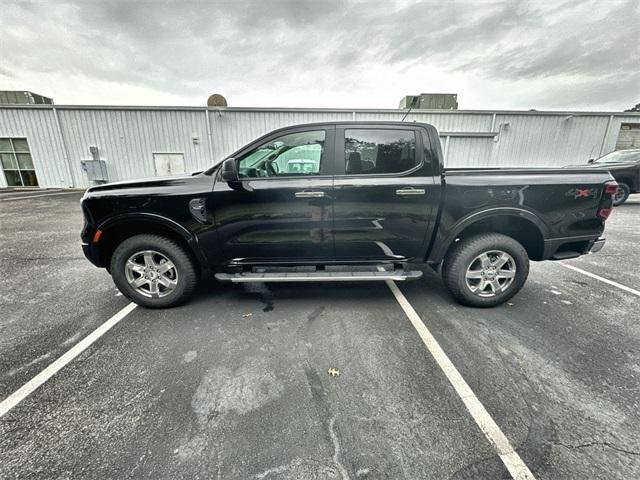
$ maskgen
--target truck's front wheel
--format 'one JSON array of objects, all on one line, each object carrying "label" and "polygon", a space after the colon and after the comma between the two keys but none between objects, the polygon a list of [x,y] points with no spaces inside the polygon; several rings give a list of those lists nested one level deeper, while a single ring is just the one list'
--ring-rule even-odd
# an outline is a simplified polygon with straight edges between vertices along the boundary
[{"label": "truck's front wheel", "polygon": [[525,282],[529,271],[529,259],[526,251],[521,244],[512,238],[501,234],[488,233],[463,239],[453,245],[445,258],[443,266],[443,280],[448,289],[459,302],[465,305],[477,307],[490,307],[503,303],[512,297],[521,289]]},{"label": "truck's front wheel", "polygon": [[193,292],[197,283],[197,273],[193,260],[185,249],[173,240],[157,235],[145,235],[132,236],[125,240],[116,248],[111,259],[111,272],[113,280],[121,293],[139,305],[150,308],[165,308],[177,305],[185,301]]}]

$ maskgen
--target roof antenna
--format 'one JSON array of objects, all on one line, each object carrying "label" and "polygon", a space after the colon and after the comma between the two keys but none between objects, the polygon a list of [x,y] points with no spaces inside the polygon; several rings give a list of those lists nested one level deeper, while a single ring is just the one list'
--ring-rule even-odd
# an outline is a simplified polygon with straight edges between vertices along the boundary
[{"label": "roof antenna", "polygon": [[409,109],[407,111],[403,117],[401,121],[402,122],[403,122],[414,107],[418,102],[418,98],[420,97],[414,96],[411,101]]}]

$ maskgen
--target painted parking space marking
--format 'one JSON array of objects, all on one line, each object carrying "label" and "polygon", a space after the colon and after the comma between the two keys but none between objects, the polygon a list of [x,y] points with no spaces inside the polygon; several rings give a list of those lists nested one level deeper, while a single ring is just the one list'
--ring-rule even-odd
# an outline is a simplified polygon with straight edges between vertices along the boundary
[{"label": "painted parking space marking", "polygon": [[12,197],[17,196],[23,194],[54,193],[63,191],[63,188],[36,188],[38,187],[30,188],[26,188],[3,190],[0,186],[0,198],[7,197]]},{"label": "painted parking space marking", "polygon": [[97,328],[91,333],[20,388],[0,403],[0,418],[1,418],[63,368],[72,361],[102,336],[123,319],[136,308],[136,304],[130,303]]},{"label": "painted parking space marking", "polygon": [[0,197],[0,202],[6,202],[19,200],[30,199],[38,199],[36,198],[55,196],[68,195],[82,193],[81,191],[75,191],[71,192],[50,193],[37,195],[18,196],[5,198]]},{"label": "painted parking space marking", "polygon": [[535,477],[490,415],[428,329],[394,281],[386,280],[387,284],[399,304],[413,325],[430,353],[445,375],[478,426],[497,452],[500,458],[514,480],[535,480]]},{"label": "painted parking space marking", "polygon": [[581,269],[572,265],[561,263],[559,264],[564,267],[580,273],[615,287],[627,292],[635,295],[640,297],[640,291],[634,289],[592,273]]}]

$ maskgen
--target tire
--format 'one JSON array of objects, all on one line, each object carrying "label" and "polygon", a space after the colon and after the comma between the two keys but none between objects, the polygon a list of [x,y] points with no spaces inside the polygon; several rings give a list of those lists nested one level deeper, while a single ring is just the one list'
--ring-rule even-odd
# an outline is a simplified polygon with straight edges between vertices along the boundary
[{"label": "tire", "polygon": [[[444,284],[457,301],[464,305],[475,307],[492,307],[503,303],[513,297],[523,286],[528,276],[529,270],[529,259],[526,251],[520,243],[512,238],[502,234],[488,233],[462,239],[451,247],[444,260],[442,272]],[[496,269],[502,261],[507,261],[503,265]]]},{"label": "tire", "polygon": [[623,183],[619,183],[618,190],[613,196],[613,206],[618,206],[624,203],[628,198],[630,194],[630,188],[627,184]]},{"label": "tire", "polygon": [[110,270],[114,283],[122,294],[140,306],[151,308],[167,308],[176,306],[184,302],[193,294],[198,282],[198,276],[195,262],[187,251],[176,242],[160,235],[143,234],[131,237],[123,241],[116,249],[111,257]]}]

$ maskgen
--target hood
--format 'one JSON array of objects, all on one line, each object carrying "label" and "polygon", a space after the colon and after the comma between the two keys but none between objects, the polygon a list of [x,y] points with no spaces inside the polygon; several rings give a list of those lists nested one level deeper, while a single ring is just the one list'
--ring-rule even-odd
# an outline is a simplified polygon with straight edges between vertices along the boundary
[{"label": "hood", "polygon": [[131,180],[113,182],[101,185],[93,186],[87,189],[87,193],[97,193],[106,191],[110,191],[134,189],[140,189],[162,187],[168,187],[182,185],[188,182],[192,177],[192,175],[187,174],[183,175],[166,177],[150,177]]}]

